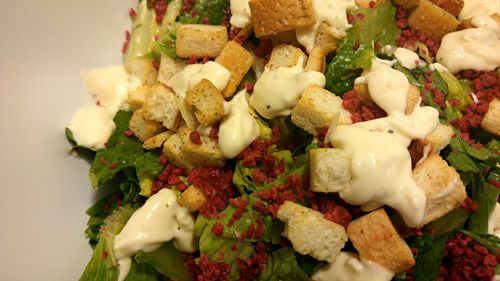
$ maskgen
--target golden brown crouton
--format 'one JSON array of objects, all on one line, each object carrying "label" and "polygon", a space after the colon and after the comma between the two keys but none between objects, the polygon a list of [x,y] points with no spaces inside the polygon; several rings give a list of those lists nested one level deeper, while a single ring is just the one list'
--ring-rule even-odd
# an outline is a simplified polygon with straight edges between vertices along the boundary
[{"label": "golden brown crouton", "polygon": [[340,125],[347,125],[352,124],[350,112],[343,108],[342,103],[342,99],[329,91],[318,86],[309,86],[304,92],[291,114],[291,119],[294,124],[313,135],[317,135],[326,127],[330,127],[330,126],[336,117],[336,122]]},{"label": "golden brown crouton", "polygon": [[131,75],[137,77],[141,82],[141,84],[148,85],[153,85],[157,79],[158,73],[151,60],[144,58],[139,58],[131,61],[126,65],[126,69],[128,70]]},{"label": "golden brown crouton", "polygon": [[206,25],[193,25],[182,25],[177,29],[176,48],[176,52],[179,57],[186,58],[196,57],[199,58],[214,58],[218,56],[228,41],[228,36],[226,27],[222,26]]},{"label": "golden brown crouton", "polygon": [[191,132],[196,131],[194,130],[185,128],[179,131],[179,135],[181,138],[183,144],[182,148],[188,160],[196,166],[199,167],[224,167],[226,160],[223,156],[219,146],[217,142],[209,137],[200,134],[200,138],[201,144],[198,144],[192,141],[191,136]]},{"label": "golden brown crouton", "polygon": [[378,209],[351,222],[347,228],[347,234],[353,245],[358,251],[362,259],[372,261],[394,272],[400,272],[412,267],[415,263],[413,255],[409,247],[399,235],[386,213],[383,209]]},{"label": "golden brown crouton", "polygon": [[437,42],[440,42],[443,36],[456,30],[458,26],[458,21],[454,16],[431,2],[427,0],[420,0],[415,10],[411,14],[408,19],[408,25],[412,28],[421,31],[423,35]]},{"label": "golden brown crouton", "polygon": [[183,148],[183,142],[179,134],[174,134],[168,138],[166,142],[164,142],[163,147],[163,153],[168,160],[176,166],[186,169],[186,171],[190,171],[194,166],[194,165],[190,160],[187,154]]},{"label": "golden brown crouton", "polygon": [[326,23],[322,23],[320,26],[316,35],[314,46],[319,47],[321,47],[325,53],[325,54],[329,54],[333,52],[337,49],[338,45],[338,40],[343,37],[341,35],[336,32]]},{"label": "golden brown crouton", "polygon": [[383,1],[381,0],[355,0],[355,3],[357,7],[362,8],[370,8],[370,4],[371,2],[375,2],[375,4],[378,4]]},{"label": "golden brown crouton", "polygon": [[275,34],[280,32],[294,29],[314,24],[317,18],[315,12],[312,0],[250,0],[249,4],[251,12],[255,35],[258,37]]},{"label": "golden brown crouton", "polygon": [[224,98],[230,98],[235,92],[238,86],[245,76],[251,67],[254,61],[254,59],[251,53],[234,41],[231,41],[226,44],[219,57],[217,57],[215,61],[223,66],[231,72],[231,77],[226,87],[222,92]]},{"label": "golden brown crouton", "polygon": [[453,16],[457,18],[464,5],[464,0],[431,0],[433,3],[445,10]]},{"label": "golden brown crouton", "polygon": [[144,103],[146,96],[146,95],[150,90],[151,87],[147,85],[142,85],[135,89],[128,92],[128,98],[127,102],[133,111],[134,110],[135,110],[142,107]]},{"label": "golden brown crouton", "polygon": [[429,149],[429,153],[438,153],[449,144],[454,133],[454,132],[451,126],[438,123],[438,125],[434,128],[435,129],[428,134],[425,139],[429,144],[430,145]]},{"label": "golden brown crouton", "polygon": [[277,217],[281,220],[286,223],[283,235],[292,242],[294,250],[304,255],[310,255],[319,260],[331,263],[335,262],[336,258],[347,241],[347,236],[344,227],[324,218],[323,214],[290,201],[286,201],[278,210]]},{"label": "golden brown crouton", "polygon": [[394,3],[398,5],[404,7],[402,8],[408,9],[412,8],[418,4],[419,0],[394,0]]},{"label": "golden brown crouton", "polygon": [[489,103],[489,105],[488,110],[483,119],[481,123],[481,127],[488,132],[497,136],[500,136],[500,100],[496,98]]},{"label": "golden brown crouton", "polygon": [[344,150],[335,148],[318,148],[309,150],[310,174],[310,189],[315,192],[339,192],[351,186],[352,180],[350,170],[350,160]]},{"label": "golden brown crouton", "polygon": [[319,72],[324,73],[326,68],[326,57],[325,53],[321,47],[319,47],[315,46],[309,55],[309,57],[307,61],[307,63],[304,70],[307,71],[315,71]]},{"label": "golden brown crouton", "polygon": [[142,109],[137,109],[139,110],[134,111],[129,123],[129,128],[139,140],[144,141],[156,135],[165,130],[165,127],[159,122],[145,119],[144,114]]},{"label": "golden brown crouton", "polygon": [[166,55],[162,55],[158,72],[158,82],[165,84],[178,72],[185,66],[184,62],[180,60],[175,60]]},{"label": "golden brown crouton", "polygon": [[300,44],[297,39],[297,36],[295,30],[290,30],[286,31],[280,32],[274,35],[268,36],[263,37],[262,39],[267,39],[271,41],[272,45],[273,46],[284,45],[282,44],[287,45],[300,46]]},{"label": "golden brown crouton", "polygon": [[249,36],[253,33],[253,25],[254,24],[250,23],[248,25],[241,29],[233,39],[236,42],[241,44],[246,41]]},{"label": "golden brown crouton", "polygon": [[180,203],[185,207],[191,212],[193,212],[197,210],[203,206],[207,200],[204,194],[200,189],[193,185],[191,185],[183,192],[180,199]]},{"label": "golden brown crouton", "polygon": [[407,95],[407,98],[405,112],[406,115],[410,115],[413,111],[415,107],[420,101],[421,100],[419,88],[414,85],[410,84]]},{"label": "golden brown crouton", "polygon": [[201,81],[190,89],[188,91],[185,98],[185,102],[191,107],[199,123],[205,126],[211,126],[217,123],[221,119],[224,114],[224,98],[219,90],[207,79],[202,79]]},{"label": "golden brown crouton", "polygon": [[296,66],[302,59],[302,66],[306,64],[307,57],[300,49],[291,45],[280,45],[273,48],[269,61],[266,65],[267,68],[271,70],[276,69],[280,67],[291,67]]},{"label": "golden brown crouton", "polygon": [[163,143],[171,136],[174,134],[171,130],[169,131],[165,131],[144,141],[143,146],[143,148],[149,150],[162,147]]},{"label": "golden brown crouton", "polygon": [[426,203],[424,218],[422,222],[418,227],[420,227],[443,216],[460,205],[460,203],[467,197],[465,187],[460,179],[460,176],[453,167],[449,166],[446,161],[441,158],[438,154],[432,154],[417,164],[411,175],[415,182],[425,193],[427,198]]},{"label": "golden brown crouton", "polygon": [[144,117],[147,119],[162,122],[165,127],[169,129],[174,128],[179,117],[179,112],[177,106],[175,94],[167,87],[160,83],[158,83],[151,87],[150,91],[146,95],[143,107]]},{"label": "golden brown crouton", "polygon": [[185,101],[185,99],[178,96],[176,96],[176,100],[177,106],[185,123],[188,128],[194,128],[198,127],[199,124],[191,108]]}]

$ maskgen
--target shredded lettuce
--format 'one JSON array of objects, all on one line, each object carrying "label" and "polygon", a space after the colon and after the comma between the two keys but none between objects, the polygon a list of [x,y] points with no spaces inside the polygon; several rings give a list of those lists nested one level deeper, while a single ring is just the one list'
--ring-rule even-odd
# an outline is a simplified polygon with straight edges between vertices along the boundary
[{"label": "shredded lettuce", "polygon": [[193,8],[194,13],[181,15],[179,19],[180,22],[186,24],[199,24],[204,23],[204,19],[207,18],[209,23],[212,25],[221,25],[227,15],[226,10],[229,4],[229,0],[197,0]]},{"label": "shredded lettuce", "polygon": [[158,272],[164,276],[171,279],[173,281],[189,281],[193,280],[192,275],[185,266],[186,258],[175,246],[172,241],[164,243],[160,248],[152,252],[139,251],[135,257],[135,261],[139,264],[144,264],[148,265],[152,267]]},{"label": "shredded lettuce", "polygon": [[461,110],[467,106],[473,103],[470,93],[471,91],[470,87],[465,80],[459,80],[451,73],[447,71],[439,71],[440,77],[447,83],[449,93],[447,99],[448,100],[454,99],[459,102],[455,107],[456,109]]},{"label": "shredded lettuce", "polygon": [[309,281],[310,279],[308,275],[303,271],[301,269],[298,264],[293,250],[289,248],[281,248],[281,249],[274,251],[268,261],[264,270],[261,274],[257,280],[260,281],[277,281],[284,280],[305,281]]}]

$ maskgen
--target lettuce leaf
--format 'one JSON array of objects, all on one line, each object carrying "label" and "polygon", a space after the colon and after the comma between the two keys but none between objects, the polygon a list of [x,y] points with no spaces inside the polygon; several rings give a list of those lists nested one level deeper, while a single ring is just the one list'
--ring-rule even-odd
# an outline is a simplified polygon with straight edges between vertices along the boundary
[{"label": "lettuce leaf", "polygon": [[470,94],[471,90],[469,85],[467,84],[466,80],[459,80],[451,73],[447,71],[439,71],[441,78],[446,82],[449,92],[447,99],[448,100],[454,99],[458,101],[458,103],[455,107],[456,109],[461,110],[473,103],[473,101]]},{"label": "lettuce leaf", "polygon": [[434,281],[439,277],[441,262],[445,252],[445,245],[451,234],[446,234],[435,236],[429,234],[425,234],[419,237],[414,236],[408,242],[409,246],[417,248],[419,253],[416,259],[416,263],[414,267],[414,273],[413,277],[415,281]]},{"label": "lettuce leaf", "polygon": [[477,204],[477,209],[471,213],[467,229],[477,234],[486,234],[488,230],[488,220],[489,216],[495,207],[497,202],[500,191],[499,189],[486,182],[484,178],[478,175],[469,186],[472,200]]},{"label": "lettuce leaf", "polygon": [[293,250],[289,248],[281,248],[281,249],[274,251],[268,261],[264,270],[261,274],[257,280],[260,281],[277,281],[284,280],[305,281],[309,281],[310,279],[306,273],[302,271],[298,264]]},{"label": "lettuce leaf", "polygon": [[221,25],[227,15],[226,11],[229,4],[229,0],[197,0],[193,8],[194,13],[181,15],[179,21],[184,24],[199,24],[203,23],[206,17],[211,25]]},{"label": "lettuce leaf", "polygon": [[193,280],[192,275],[184,265],[187,258],[174,246],[173,242],[170,241],[165,243],[159,248],[152,252],[147,252],[139,251],[135,257],[135,261],[139,264],[146,264],[153,267],[156,271],[169,278],[173,281],[189,281]]},{"label": "lettuce leaf", "polygon": [[326,75],[326,88],[337,95],[342,95],[353,88],[354,81],[364,70],[368,70],[371,66],[371,61],[375,56],[374,44],[378,43],[382,45],[393,44],[400,32],[396,25],[395,17],[396,9],[389,1],[385,1],[373,9],[360,9],[355,12],[362,16],[354,16],[362,19],[355,20],[352,28],[347,31],[347,36],[340,45],[333,60],[328,64]]}]

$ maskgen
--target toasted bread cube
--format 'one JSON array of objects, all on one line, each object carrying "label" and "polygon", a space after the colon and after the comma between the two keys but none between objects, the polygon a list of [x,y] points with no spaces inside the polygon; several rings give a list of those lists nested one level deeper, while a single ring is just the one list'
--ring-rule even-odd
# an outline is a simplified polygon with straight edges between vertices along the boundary
[{"label": "toasted bread cube", "polygon": [[194,168],[194,164],[190,160],[187,154],[183,149],[184,145],[180,135],[177,133],[168,138],[166,142],[163,145],[163,153],[168,160],[175,165],[189,171]]},{"label": "toasted bread cube", "polygon": [[131,75],[137,77],[141,82],[141,84],[148,85],[152,85],[157,81],[158,73],[152,62],[148,59],[144,58],[139,58],[131,61],[125,66]]},{"label": "toasted bread cube", "polygon": [[394,3],[397,5],[401,6],[406,9],[409,9],[414,7],[418,4],[419,0],[394,0]]},{"label": "toasted bread cube", "polygon": [[425,141],[427,141],[430,145],[429,149],[430,153],[438,153],[449,144],[454,133],[454,132],[451,126],[438,123],[438,124],[435,128],[430,134],[426,136]]},{"label": "toasted bread cube", "polygon": [[416,105],[420,103],[421,99],[419,88],[414,85],[410,84],[409,89],[407,94],[407,98],[405,112],[406,115],[410,115],[413,111],[414,110]]},{"label": "toasted bread cube", "polygon": [[148,139],[160,133],[165,130],[165,127],[159,122],[145,119],[143,109],[139,109],[134,112],[129,123],[129,127],[136,137],[143,142]]},{"label": "toasted bread cube", "polygon": [[426,158],[429,153],[430,149],[430,145],[428,141],[419,139],[413,139],[408,147],[408,150],[411,158],[412,168],[413,169],[421,159]]},{"label": "toasted bread cube", "polygon": [[280,45],[273,48],[269,61],[266,65],[268,69],[272,70],[276,69],[280,67],[291,67],[295,66],[301,62],[304,67],[307,60],[307,56],[298,48],[291,45]]},{"label": "toasted bread cube", "polygon": [[238,43],[241,44],[243,44],[253,32],[253,25],[254,24],[250,23],[249,24],[241,29],[234,38],[233,40]]},{"label": "toasted bread cube", "polygon": [[146,96],[146,95],[150,90],[151,86],[145,85],[141,85],[143,86],[140,86],[135,89],[128,92],[128,97],[127,102],[133,111],[134,110],[141,108],[143,106]]},{"label": "toasted bread cube", "polygon": [[228,41],[228,36],[226,27],[222,26],[206,25],[198,25],[190,24],[188,25],[182,25],[177,29],[176,48],[176,52],[179,57],[186,58],[196,57],[199,58],[216,58],[221,52]]},{"label": "toasted bread cube", "polygon": [[286,201],[278,210],[277,217],[281,220],[286,223],[283,235],[292,243],[294,250],[304,255],[310,255],[319,260],[331,263],[335,262],[336,258],[347,241],[347,236],[344,227],[324,218],[323,214],[290,201]]},{"label": "toasted bread cube", "polygon": [[151,87],[150,91],[146,95],[146,96],[143,108],[145,118],[151,120],[162,122],[166,128],[171,129],[175,127],[177,120],[179,116],[179,111],[177,107],[176,98],[174,93],[168,88],[160,83],[158,83]]},{"label": "toasted bread cube", "polygon": [[196,118],[191,108],[185,101],[185,99],[178,96],[176,96],[176,100],[177,106],[181,114],[182,118],[185,123],[186,127],[191,128],[196,128],[200,125]]},{"label": "toasted bread cube", "polygon": [[143,146],[143,148],[149,150],[157,148],[161,148],[164,142],[168,140],[168,138],[174,134],[170,129],[169,131],[165,131],[144,141]]},{"label": "toasted bread cube", "polygon": [[361,259],[372,261],[394,272],[401,272],[411,267],[415,264],[415,260],[409,247],[399,235],[386,213],[383,209],[378,209],[351,222],[347,228],[347,234],[353,245],[360,254]]},{"label": "toasted bread cube", "polygon": [[464,0],[431,0],[433,3],[445,10],[453,16],[457,18],[464,5]]},{"label": "toasted bread cube", "polygon": [[217,167],[222,168],[225,164],[226,160],[223,156],[219,146],[217,142],[209,137],[200,134],[201,144],[197,144],[191,141],[190,135],[193,130],[187,128],[179,131],[180,136],[183,144],[183,149],[186,154],[187,159],[197,167]]},{"label": "toasted bread cube", "polygon": [[317,47],[314,47],[310,54],[305,67],[305,71],[315,71],[319,72],[324,73],[326,68],[326,56],[324,50],[320,47],[315,46]]},{"label": "toasted bread cube", "polygon": [[207,199],[204,194],[202,190],[193,185],[191,185],[182,193],[181,198],[181,204],[185,207],[191,212],[197,211],[200,208],[206,203]]},{"label": "toasted bread cube", "polygon": [[427,0],[420,0],[418,5],[409,17],[408,20],[408,25],[412,28],[421,31],[423,35],[437,42],[440,42],[443,36],[456,30],[458,26],[458,21],[454,16],[431,2]]},{"label": "toasted bread cube", "polygon": [[268,36],[263,37],[263,39],[267,39],[271,41],[272,45],[272,46],[287,45],[300,46],[300,44],[297,39],[297,36],[295,30],[290,30],[286,31],[280,32],[274,35]]},{"label": "toasted bread cube", "polygon": [[338,45],[338,40],[345,36],[342,35],[344,34],[340,34],[331,27],[326,23],[322,23],[320,26],[316,35],[314,47],[321,47],[325,53],[325,54],[329,54],[333,52],[337,49]]},{"label": "toasted bread cube", "polygon": [[224,114],[224,98],[219,90],[207,79],[202,79],[201,81],[190,89],[188,91],[185,98],[185,102],[192,108],[196,118],[200,124],[207,126],[211,126],[217,123],[221,119]]},{"label": "toasted bread cube", "polygon": [[312,0],[250,0],[249,4],[252,16],[252,20],[256,37],[260,37],[269,35],[273,35],[280,32],[294,29],[311,25],[315,23],[317,18]]},{"label": "toasted bread cube", "polygon": [[489,103],[489,105],[488,110],[483,119],[481,123],[481,127],[488,132],[497,136],[500,136],[500,100],[496,98]]},{"label": "toasted bread cube", "polygon": [[342,99],[329,91],[318,86],[309,86],[304,92],[291,114],[291,119],[294,124],[313,135],[318,135],[325,127],[329,127],[335,119],[338,125],[347,125],[352,124],[351,113],[342,107]]},{"label": "toasted bread cube", "polygon": [[346,188],[351,187],[352,181],[350,170],[350,159],[343,149],[333,148],[317,148],[309,150],[310,172],[310,189],[315,192],[339,192]]},{"label": "toasted bread cube", "polygon": [[158,82],[160,82],[166,85],[169,80],[186,65],[185,64],[184,62],[180,60],[175,60],[166,55],[162,55],[161,57],[160,64],[158,72]]},{"label": "toasted bread cube", "polygon": [[254,59],[251,53],[234,41],[229,41],[226,45],[219,56],[215,61],[223,66],[231,72],[231,77],[226,87],[222,92],[223,98],[231,98],[237,89],[237,87],[243,79],[251,67],[254,61]]},{"label": "toasted bread cube", "polygon": [[467,196],[464,184],[463,184],[457,171],[437,154],[432,154],[417,164],[411,175],[415,182],[425,193],[427,198],[426,203],[424,218],[422,222],[418,227],[420,227],[443,216],[459,206],[460,204]]}]

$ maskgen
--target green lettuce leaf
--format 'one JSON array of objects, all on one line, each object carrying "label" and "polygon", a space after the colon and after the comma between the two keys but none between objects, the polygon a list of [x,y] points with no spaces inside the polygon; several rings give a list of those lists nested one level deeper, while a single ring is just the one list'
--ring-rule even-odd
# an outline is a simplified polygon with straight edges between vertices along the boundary
[{"label": "green lettuce leaf", "polygon": [[417,237],[412,237],[408,243],[410,247],[414,247],[418,249],[418,255],[416,258],[416,263],[414,267],[414,274],[413,276],[415,281],[435,281],[440,273],[441,261],[444,255],[445,249],[445,245],[451,234],[446,234],[435,236],[428,234],[424,234],[423,236]]},{"label": "green lettuce leaf", "polygon": [[158,281],[159,279],[158,273],[156,272],[155,268],[151,266],[148,264],[140,264],[133,260],[132,262],[130,271],[125,279],[125,281]]},{"label": "green lettuce leaf", "polygon": [[178,24],[168,24],[163,26],[159,29],[158,38],[152,45],[150,56],[153,60],[160,61],[163,54],[173,59],[178,59],[176,51],[176,33],[179,26]]},{"label": "green lettuce leaf", "polygon": [[293,250],[289,248],[281,248],[281,249],[274,251],[268,261],[264,270],[261,274],[257,280],[260,281],[277,281],[284,280],[305,281],[309,281],[310,279],[308,275],[303,271],[301,269],[298,264]]},{"label": "green lettuce leaf", "polygon": [[447,100],[454,99],[458,101],[458,105],[455,106],[456,109],[461,110],[467,106],[473,103],[473,101],[470,95],[471,90],[468,84],[465,81],[467,80],[459,80],[451,73],[447,71],[439,71],[441,78],[446,82],[449,92]]},{"label": "green lettuce leaf", "polygon": [[186,258],[174,245],[172,241],[164,243],[159,249],[152,252],[147,252],[139,251],[135,257],[135,261],[139,264],[146,264],[153,267],[158,272],[166,277],[170,278],[173,281],[189,281],[193,280],[192,275],[184,265],[186,260]]},{"label": "green lettuce leaf", "polygon": [[221,25],[227,15],[226,11],[229,4],[229,0],[197,0],[193,8],[195,15],[191,14],[187,14],[181,15],[179,21],[184,24],[200,24],[204,22],[204,18],[208,18],[208,22],[212,25]]},{"label": "green lettuce leaf", "polygon": [[477,209],[471,213],[467,229],[477,234],[486,234],[488,230],[488,220],[489,216],[495,207],[497,202],[500,191],[499,189],[486,182],[484,178],[480,176],[477,176],[469,187],[470,187],[471,197],[473,201],[477,204]]},{"label": "green lettuce leaf", "polygon": [[477,234],[469,231],[463,230],[461,230],[461,232],[471,237],[472,238],[478,243],[482,245],[488,249],[491,252],[496,255],[500,254],[500,238],[494,235],[484,234]]}]

